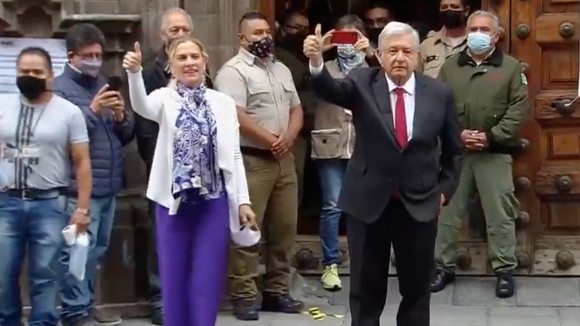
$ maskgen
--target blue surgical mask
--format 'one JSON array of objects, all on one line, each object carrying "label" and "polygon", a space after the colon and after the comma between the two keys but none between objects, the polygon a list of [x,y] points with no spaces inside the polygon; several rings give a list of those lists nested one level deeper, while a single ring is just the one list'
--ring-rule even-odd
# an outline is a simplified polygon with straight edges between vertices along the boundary
[{"label": "blue surgical mask", "polygon": [[486,52],[492,48],[491,37],[487,34],[480,32],[472,32],[468,34],[467,41],[467,45],[470,51],[476,54],[482,54]]},{"label": "blue surgical mask", "polygon": [[96,77],[98,74],[100,70],[102,63],[102,61],[97,59],[88,59],[86,60],[82,60],[81,62],[81,66],[79,70],[84,74],[94,77]]}]

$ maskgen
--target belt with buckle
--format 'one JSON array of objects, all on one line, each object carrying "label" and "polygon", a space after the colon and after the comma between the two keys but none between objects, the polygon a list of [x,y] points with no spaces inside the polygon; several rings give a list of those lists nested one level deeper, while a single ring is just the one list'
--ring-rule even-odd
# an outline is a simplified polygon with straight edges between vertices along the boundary
[{"label": "belt with buckle", "polygon": [[7,192],[9,196],[14,197],[18,197],[26,200],[45,199],[49,199],[59,197],[65,193],[66,188],[39,189],[32,189],[9,189]]}]

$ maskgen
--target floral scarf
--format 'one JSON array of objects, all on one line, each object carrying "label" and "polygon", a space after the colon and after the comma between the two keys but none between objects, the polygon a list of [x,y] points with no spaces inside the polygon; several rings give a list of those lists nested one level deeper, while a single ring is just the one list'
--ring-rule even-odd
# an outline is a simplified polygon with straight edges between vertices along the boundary
[{"label": "floral scarf", "polygon": [[173,144],[173,184],[172,191],[174,198],[181,197],[185,199],[191,194],[199,195],[207,200],[221,197],[223,190],[223,184],[217,158],[217,128],[215,118],[205,96],[206,89],[205,85],[192,89],[178,82],[176,86],[181,99],[181,106],[175,125],[177,129]]},{"label": "floral scarf", "polygon": [[353,69],[364,66],[366,64],[365,59],[365,54],[355,49],[353,45],[347,44],[340,44],[337,48],[337,62],[340,70],[344,75],[348,75],[349,72]]}]

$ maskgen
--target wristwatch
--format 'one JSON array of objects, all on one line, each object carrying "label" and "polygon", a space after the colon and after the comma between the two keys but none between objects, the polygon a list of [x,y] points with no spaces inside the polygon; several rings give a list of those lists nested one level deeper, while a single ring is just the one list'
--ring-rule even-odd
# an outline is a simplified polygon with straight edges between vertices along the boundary
[{"label": "wristwatch", "polygon": [[89,209],[78,208],[77,207],[76,212],[78,212],[86,216],[89,216],[90,214]]}]

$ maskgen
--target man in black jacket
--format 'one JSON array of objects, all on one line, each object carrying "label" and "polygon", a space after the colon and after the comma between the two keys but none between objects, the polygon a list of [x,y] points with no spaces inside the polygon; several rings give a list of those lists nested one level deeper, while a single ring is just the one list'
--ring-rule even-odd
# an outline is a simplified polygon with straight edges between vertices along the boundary
[{"label": "man in black jacket", "polygon": [[414,72],[417,62],[420,42],[418,33],[409,25],[391,21],[379,35],[378,57],[382,68],[355,68],[344,79],[333,79],[323,64],[322,49],[332,35],[322,37],[319,24],[314,35],[308,36],[304,43],[304,53],[309,57],[314,92],[328,102],[352,111],[356,140],[353,153],[345,173],[338,205],[346,220],[351,277],[350,306],[353,326],[377,326],[386,301],[391,243],[396,257],[400,293],[402,297],[396,318],[398,326],[430,326],[430,283],[434,260],[433,256],[439,209],[450,201],[457,189],[464,151],[453,93],[447,85],[429,77]]},{"label": "man in black jacket", "polygon": [[[143,70],[143,76],[146,90],[148,94],[157,89],[167,86],[171,78],[171,74],[168,68],[168,61],[167,52],[168,46],[172,40],[188,35],[192,32],[193,28],[192,20],[189,14],[181,8],[171,8],[164,14],[160,31],[163,44],[149,61],[145,63]],[[150,222],[149,277],[149,288],[150,296],[149,300],[152,310],[152,314],[151,318],[154,325],[163,325],[163,309],[161,299],[161,286],[160,282],[156,246],[156,231],[153,205],[149,201],[149,212],[151,216]],[[137,143],[139,154],[146,165],[148,176],[150,171],[159,129],[157,123],[135,114],[135,127]],[[207,87],[212,87],[211,80],[208,75],[206,81]]]}]

